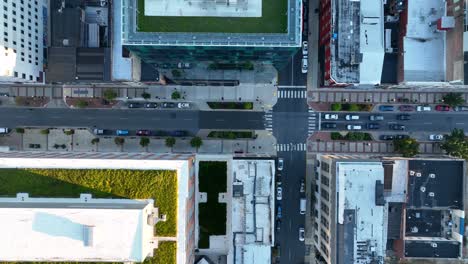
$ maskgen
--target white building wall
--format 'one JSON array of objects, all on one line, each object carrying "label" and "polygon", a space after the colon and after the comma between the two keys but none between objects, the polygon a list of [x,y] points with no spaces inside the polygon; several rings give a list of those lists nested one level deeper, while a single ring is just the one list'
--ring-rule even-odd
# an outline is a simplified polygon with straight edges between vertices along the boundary
[{"label": "white building wall", "polygon": [[47,15],[47,4],[46,0],[2,0],[0,4],[0,82],[12,82],[16,81],[25,82],[36,82],[40,76],[43,66],[44,58],[43,54],[44,44],[44,21],[44,15]]}]

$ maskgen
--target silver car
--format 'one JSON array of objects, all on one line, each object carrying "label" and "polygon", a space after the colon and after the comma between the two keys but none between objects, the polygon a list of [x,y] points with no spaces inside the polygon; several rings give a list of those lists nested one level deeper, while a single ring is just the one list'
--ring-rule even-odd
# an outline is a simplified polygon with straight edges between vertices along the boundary
[{"label": "silver car", "polygon": [[183,103],[178,103],[177,106],[179,108],[190,108],[190,104],[185,102]]}]

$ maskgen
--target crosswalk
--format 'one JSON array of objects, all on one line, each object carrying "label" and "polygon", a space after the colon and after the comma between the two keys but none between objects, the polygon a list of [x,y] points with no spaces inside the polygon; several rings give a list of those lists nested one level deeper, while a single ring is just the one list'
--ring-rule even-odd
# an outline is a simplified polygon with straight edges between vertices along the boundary
[{"label": "crosswalk", "polygon": [[318,117],[316,116],[320,114],[315,113],[309,106],[308,111],[308,136],[309,136],[316,130],[316,126],[318,122],[317,118]]},{"label": "crosswalk", "polygon": [[278,98],[284,98],[299,99],[306,98],[307,96],[307,91],[305,90],[296,90],[289,89],[285,90],[278,90]]},{"label": "crosswalk", "polygon": [[265,129],[268,131],[272,132],[273,128],[273,114],[272,110],[271,110],[266,111],[264,118],[265,116],[264,124],[265,122]]},{"label": "crosswalk", "polygon": [[276,147],[276,151],[280,152],[299,151],[306,151],[307,149],[307,145],[304,143],[294,143],[296,144],[291,143],[289,144],[276,144],[275,149]]}]

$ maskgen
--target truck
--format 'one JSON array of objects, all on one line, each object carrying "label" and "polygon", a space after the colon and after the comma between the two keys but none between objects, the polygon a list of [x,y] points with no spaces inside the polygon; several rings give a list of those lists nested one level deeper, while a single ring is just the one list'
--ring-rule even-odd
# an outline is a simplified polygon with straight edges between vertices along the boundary
[{"label": "truck", "polygon": [[306,208],[306,200],[305,198],[301,198],[300,201],[300,214],[305,214]]}]

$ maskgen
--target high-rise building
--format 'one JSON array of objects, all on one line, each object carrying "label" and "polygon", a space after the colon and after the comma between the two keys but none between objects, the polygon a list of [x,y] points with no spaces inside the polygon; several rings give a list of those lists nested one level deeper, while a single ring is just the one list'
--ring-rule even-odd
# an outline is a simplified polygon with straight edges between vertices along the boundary
[{"label": "high-rise building", "polygon": [[0,27],[2,30],[0,34],[0,82],[42,82],[44,78],[43,74],[44,52],[47,36],[47,19],[48,11],[46,1],[42,0],[4,0],[0,5]]},{"label": "high-rise building", "polygon": [[286,64],[290,56],[297,51],[301,45],[302,13],[302,0],[266,1],[262,0],[186,1],[140,0],[142,1],[123,0],[116,4],[116,16],[121,14],[121,20],[114,20],[122,24],[118,29],[122,31],[115,34],[115,43],[119,43],[146,62],[154,64],[185,62],[209,61],[221,63],[239,63],[251,61],[259,61],[272,64],[279,68]]}]

